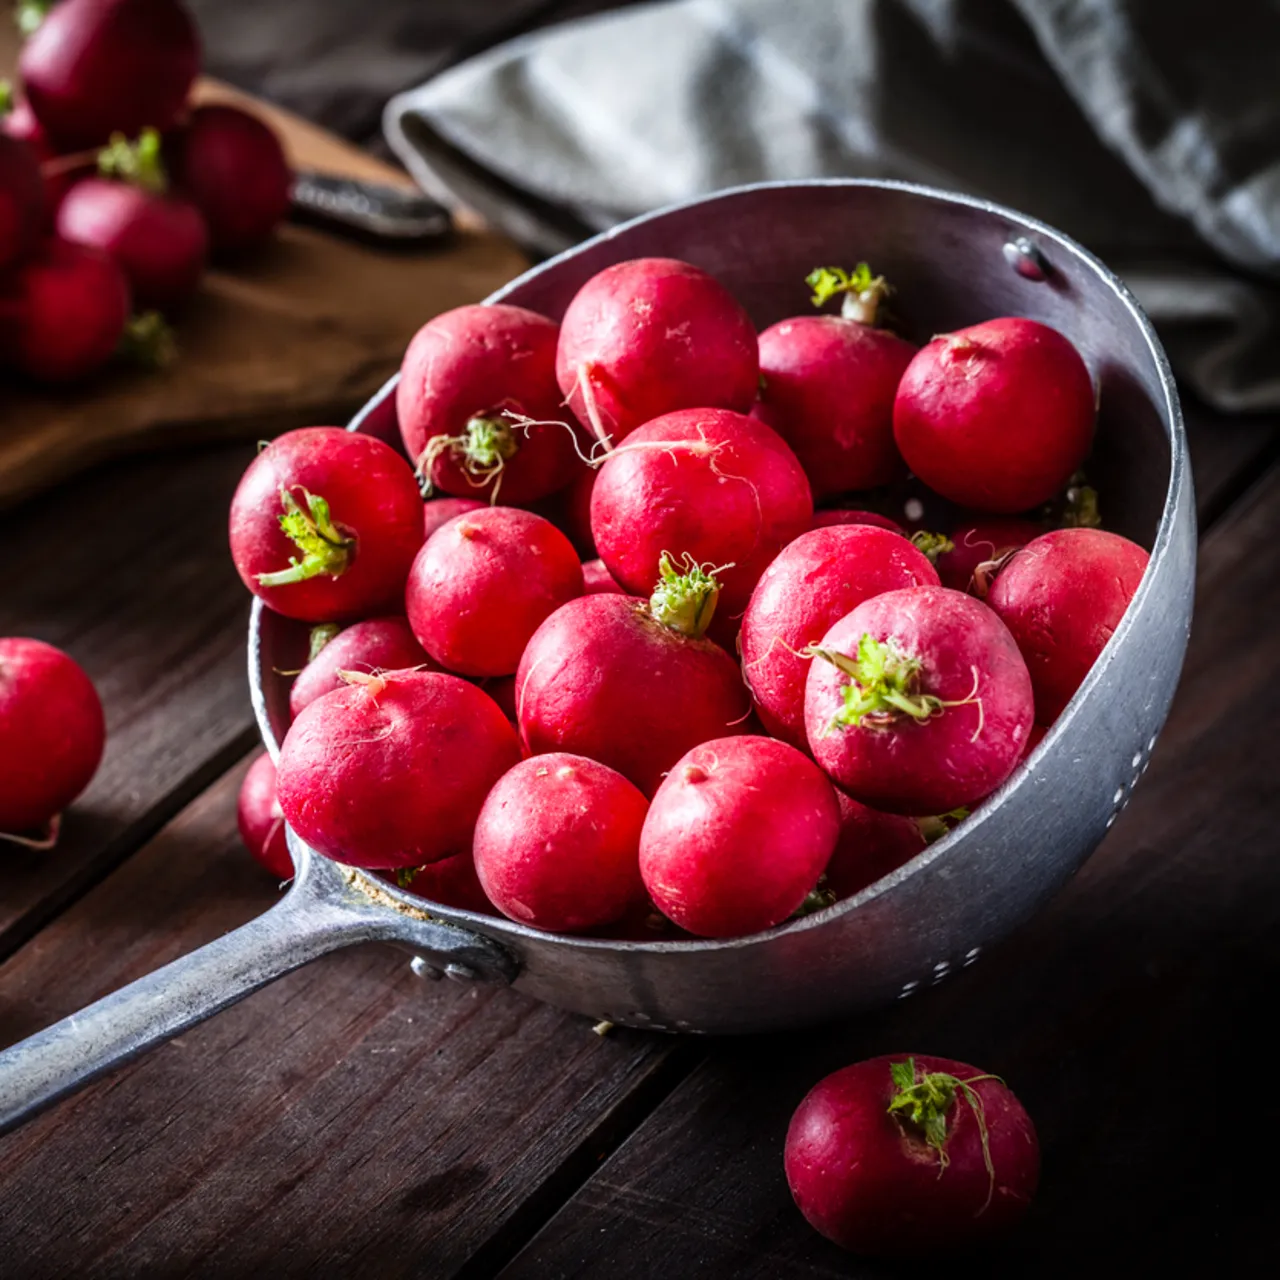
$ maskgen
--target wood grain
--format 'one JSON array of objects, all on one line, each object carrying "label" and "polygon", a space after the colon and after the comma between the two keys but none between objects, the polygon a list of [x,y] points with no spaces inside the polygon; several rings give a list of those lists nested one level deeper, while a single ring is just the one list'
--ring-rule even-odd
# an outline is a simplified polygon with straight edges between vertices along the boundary
[{"label": "wood grain", "polygon": [[1276,1091],[1246,1083],[1266,1069],[1259,1040],[1280,974],[1280,871],[1272,810],[1276,793],[1272,735],[1280,707],[1280,469],[1275,469],[1225,518],[1203,547],[1198,608],[1184,681],[1149,773],[1108,840],[1049,910],[957,979],[879,1015],[824,1031],[722,1043],[502,1274],[511,1279],[597,1275],[603,1240],[613,1280],[662,1274],[706,1277],[885,1276],[903,1272],[845,1256],[809,1229],[791,1203],[782,1173],[781,1146],[790,1114],[808,1088],[840,1065],[879,1053],[940,1053],[1002,1074],[1021,1095],[1039,1126],[1046,1174],[1030,1219],[1010,1246],[983,1261],[984,1276],[1080,1277],[1106,1258],[1109,1274],[1244,1274],[1275,1259],[1269,1208],[1278,1180],[1264,1147],[1280,1116]]}]

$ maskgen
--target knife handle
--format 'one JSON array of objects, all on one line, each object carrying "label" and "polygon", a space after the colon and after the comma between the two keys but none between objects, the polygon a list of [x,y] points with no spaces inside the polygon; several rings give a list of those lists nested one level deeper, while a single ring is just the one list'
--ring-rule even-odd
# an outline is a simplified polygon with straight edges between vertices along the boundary
[{"label": "knife handle", "polygon": [[300,171],[295,174],[291,196],[293,218],[360,239],[371,240],[383,245],[396,244],[407,246],[442,239],[452,231],[452,218],[446,208],[426,195],[392,186],[310,171]]}]

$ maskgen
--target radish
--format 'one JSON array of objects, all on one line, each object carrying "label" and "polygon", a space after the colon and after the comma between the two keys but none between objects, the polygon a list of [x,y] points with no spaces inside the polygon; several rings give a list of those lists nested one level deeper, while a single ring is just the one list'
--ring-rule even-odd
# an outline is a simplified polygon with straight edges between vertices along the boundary
[{"label": "radish", "polygon": [[437,316],[419,330],[407,348],[396,393],[397,416],[406,449],[422,477],[425,489],[516,504],[531,502],[565,486],[579,469],[574,429],[564,422],[565,413],[555,379],[555,356],[558,328],[550,319],[519,307],[497,304],[462,306]]},{"label": "radish", "polygon": [[313,427],[287,432],[265,447],[246,470],[233,497],[230,515],[230,540],[233,559],[244,584],[278,614],[311,622],[342,621],[399,606],[410,565],[421,544],[421,500],[410,468],[391,447],[372,437],[332,427]]},{"label": "radish", "polygon": [[102,704],[90,679],[74,660],[52,645],[33,639],[0,637],[0,836],[41,847],[51,847],[58,834],[59,815],[88,786],[101,760],[106,735]]},{"label": "radish", "polygon": [[1001,1079],[955,1060],[926,1056],[889,1055],[854,1064],[824,1078],[805,1097],[792,1117],[785,1141],[785,1172],[795,1203],[812,1226],[828,1239],[853,1252],[889,1258],[934,1256],[970,1248],[1004,1234],[1023,1217],[1035,1193],[1039,1176],[1039,1143],[1030,1116]]},{"label": "radish", "polygon": [[396,873],[396,883],[402,888],[418,896],[443,906],[469,911],[493,914],[496,910],[484,891],[478,878],[472,852],[465,851],[417,868],[403,869]]},{"label": "radish", "polygon": [[610,575],[602,560],[596,559],[583,563],[582,567],[584,586],[584,594],[611,593],[625,594],[622,589]]},{"label": "radish", "polygon": [[940,554],[935,562],[943,585],[985,599],[992,578],[1003,560],[1015,550],[1041,535],[1041,526],[1029,520],[1012,517],[984,517],[959,525],[950,535],[951,549]]},{"label": "radish", "polygon": [[583,592],[583,572],[576,553],[564,534],[540,516],[514,508],[494,507],[460,515],[440,528],[422,547],[409,572],[405,603],[411,628],[426,652],[449,670],[471,676],[500,676],[514,673],[529,639],[551,613]]},{"label": "radish", "polygon": [[475,683],[497,704],[507,718],[514,726],[517,722],[516,701],[516,683],[514,674],[506,676],[483,678]]},{"label": "radish", "polygon": [[562,527],[580,553],[590,558],[595,557],[595,548],[590,519],[591,502],[597,471],[590,467],[584,467],[563,491],[561,518],[557,523]]},{"label": "radish", "polygon": [[780,550],[810,526],[812,503],[808,482],[793,453],[771,429],[751,418],[723,409],[691,409],[667,414],[634,431],[600,468],[591,499],[591,523],[598,551],[613,578],[631,594],[646,595],[658,584],[660,560],[664,552],[719,566],[720,611],[736,619],[746,607],[757,580]]},{"label": "radish", "polygon": [[136,305],[171,312],[194,294],[204,269],[208,250],[208,234],[201,213],[191,201],[168,192],[167,178],[160,162],[160,139],[154,130],[146,130],[135,144],[119,139],[101,153],[100,167],[104,177],[89,177],[74,184],[60,202],[56,217],[56,232],[66,240],[104,250],[119,263],[129,280]]},{"label": "radish", "polygon": [[619,594],[586,595],[558,609],[534,633],[521,659],[516,679],[518,717],[522,739],[530,755],[561,750],[595,759],[623,774],[649,795],[657,788],[664,773],[685,753],[700,742],[730,734],[748,715],[749,703],[737,665],[723,649],[703,637],[715,611],[718,589],[715,577],[690,564],[682,572],[664,560],[662,583],[648,602]]},{"label": "radish", "polygon": [[805,750],[805,684],[811,659],[800,652],[821,640],[833,624],[865,600],[894,589],[938,585],[938,576],[928,559],[903,536],[872,526],[851,524],[809,531],[785,547],[764,571],[743,617],[739,642],[744,674],[762,722],[769,733]]},{"label": "radish", "polygon": [[65,0],[57,4],[25,43],[18,66],[25,92],[36,117],[60,150],[69,151],[94,147],[116,132],[135,137],[146,126],[165,133],[179,117],[201,63],[197,30],[182,5],[173,0]]},{"label": "radish", "polygon": [[96,171],[96,156],[91,151],[70,156],[60,156],[48,139],[26,100],[22,98],[0,121],[0,130],[11,137],[26,142],[35,155],[42,180],[43,194],[43,225],[50,229],[62,198],[75,182]]},{"label": "radish", "polygon": [[1097,529],[1071,528],[1044,534],[1017,551],[997,573],[986,600],[1012,634],[1028,666],[1035,695],[1036,721],[1049,726],[1064,710],[1118,626],[1144,574],[1150,556],[1142,547],[1118,535]]},{"label": "radish", "polygon": [[902,525],[889,517],[873,512],[856,509],[847,509],[841,508],[816,511],[811,524],[811,529],[823,528],[842,525],[868,525],[882,528],[906,537],[907,533]]},{"label": "radish", "polygon": [[276,787],[276,767],[269,755],[263,753],[256,758],[243,779],[237,802],[237,821],[242,840],[256,861],[279,880],[292,880],[296,872],[286,841],[284,816],[278,801]]},{"label": "radish", "polygon": [[292,175],[280,141],[273,129],[257,116],[226,103],[195,107],[170,147],[175,184],[199,209],[207,225],[214,254],[230,257],[252,251],[268,240],[290,209]]},{"label": "radish", "polygon": [[288,731],[280,751],[277,781],[279,802],[287,820],[300,837],[321,854],[357,866],[377,869],[421,866],[469,850],[477,815],[490,788],[521,757],[515,732],[494,702],[471,684],[454,676],[428,672],[402,671],[370,676],[349,673],[350,686],[324,695],[306,707]]},{"label": "radish", "polygon": [[38,243],[46,216],[46,193],[36,153],[28,143],[5,132],[0,132],[0,271],[4,271],[30,254]]},{"label": "radish", "polygon": [[980,511],[1013,514],[1046,502],[1061,490],[1086,457],[1092,441],[1096,405],[1094,388],[1084,361],[1069,340],[1050,327],[1029,319],[1009,317],[992,320],[934,339],[917,354],[902,377],[893,410],[895,440],[909,467],[925,484],[948,499]]},{"label": "radish", "polygon": [[992,611],[974,598],[946,588],[926,586],[891,591],[862,603],[833,626],[815,647],[806,687],[805,722],[810,747],[818,763],[838,785],[864,804],[893,813],[927,815],[947,812],[983,799],[1009,776],[1021,758],[1034,713],[1030,677],[1012,636]]},{"label": "radish", "polygon": [[755,331],[745,310],[715,278],[690,264],[667,258],[642,258],[612,265],[587,281],[569,304],[562,321],[555,367],[560,390],[576,417],[603,444],[620,442],[642,423],[677,410],[713,407],[745,413],[756,397],[759,371]]},{"label": "radish", "polygon": [[914,819],[871,809],[837,790],[840,813],[840,830],[836,846],[824,872],[825,886],[837,901],[851,897],[911,860],[927,846],[928,841],[920,825]]},{"label": "radish", "polygon": [[418,643],[406,619],[397,615],[364,620],[345,628],[329,639],[314,634],[325,629],[317,627],[313,633],[313,656],[294,681],[290,694],[290,713],[296,718],[304,708],[321,696],[346,685],[340,674],[345,670],[369,674],[413,668],[438,669]]},{"label": "radish", "polygon": [[543,930],[581,934],[616,921],[646,901],[638,863],[638,846],[648,804],[643,794],[621,774],[594,760],[567,753],[549,753],[524,760],[499,780],[488,796],[476,824],[474,855],[479,880],[491,900],[507,917]]},{"label": "radish", "polygon": [[435,531],[448,521],[467,512],[483,509],[488,504],[476,499],[452,498],[446,497],[433,499],[424,503],[424,518],[423,523],[424,541],[430,538]]},{"label": "radish", "polygon": [[640,839],[640,872],[657,908],[681,927],[701,937],[731,937],[758,932],[782,922],[797,909],[814,886],[835,847],[841,820],[834,790],[818,768],[795,748],[771,738],[747,735],[707,741],[682,756],[655,794]]},{"label": "radish", "polygon": [[99,371],[111,358],[120,342],[129,318],[130,302],[128,284],[118,264],[99,251],[53,239],[46,241],[35,257],[18,267],[10,296],[1,303],[5,313],[3,346],[10,362],[28,376],[53,385],[79,381]]}]

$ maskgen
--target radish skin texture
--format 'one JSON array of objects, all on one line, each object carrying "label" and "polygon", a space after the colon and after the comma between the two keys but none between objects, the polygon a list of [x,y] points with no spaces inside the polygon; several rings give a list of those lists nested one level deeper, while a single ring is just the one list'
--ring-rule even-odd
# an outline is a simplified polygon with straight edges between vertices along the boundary
[{"label": "radish skin texture", "polygon": [[424,514],[423,525],[424,541],[430,538],[435,531],[448,521],[459,515],[485,508],[488,504],[476,499],[444,497],[430,500],[424,503]]},{"label": "radish skin texture", "polygon": [[[545,317],[519,307],[497,304],[463,306],[436,316],[419,330],[407,348],[396,393],[397,414],[406,451],[436,490],[452,495],[520,505],[539,499],[568,484],[579,468],[574,429],[555,381],[555,360],[558,326]],[[531,419],[539,425],[521,426],[519,418]]]},{"label": "radish skin texture", "polygon": [[563,604],[583,594],[583,572],[574,549],[564,534],[541,516],[514,508],[494,507],[460,515],[437,530],[419,552],[410,571],[405,595],[409,623],[426,652],[448,670],[471,676],[513,675],[528,641],[544,620]]},{"label": "radish skin texture", "polygon": [[927,846],[927,840],[918,823],[912,818],[876,811],[837,790],[840,813],[840,830],[836,846],[825,870],[826,886],[839,901],[851,897],[908,862]]},{"label": "radish skin texture", "polygon": [[106,729],[101,701],[89,677],[71,657],[49,644],[30,638],[0,638],[0,833],[25,836],[44,828],[82,793],[95,774],[102,757]]},{"label": "radish skin texture", "polygon": [[865,600],[888,591],[908,587],[938,585],[938,576],[931,562],[903,536],[868,525],[844,525],[809,531],[785,547],[768,567],[755,588],[743,619],[739,641],[744,674],[766,731],[803,750],[809,749],[805,728],[805,686],[811,659],[796,655],[808,645],[820,641],[833,624]]},{"label": "radish skin texture", "polygon": [[[311,427],[284,433],[261,451],[247,469],[232,500],[229,525],[232,556],[243,583],[273,611],[310,623],[338,622],[400,608],[409,568],[422,543],[422,503],[410,466],[389,446],[370,436],[333,427]],[[261,582],[258,575],[288,575],[295,560],[309,573],[310,551],[286,533],[280,518],[314,519],[316,513],[307,495],[323,500],[334,528],[325,539],[310,535],[310,543],[318,547],[315,574],[284,582]]]},{"label": "radish skin texture", "polygon": [[[942,585],[985,598],[996,564],[1013,551],[1039,537],[1044,532],[1041,526],[1029,520],[1012,517],[980,517],[957,526],[949,536],[954,548],[939,555],[936,564]],[[979,571],[980,566],[990,566]]]},{"label": "radish skin texture", "polygon": [[505,916],[536,928],[567,933],[586,932],[618,920],[646,901],[638,860],[640,834],[649,805],[643,794],[622,775],[592,759],[565,753],[549,753],[525,760],[500,779],[489,794],[477,822],[474,846],[476,868],[484,891]]},{"label": "radish skin texture", "polygon": [[295,718],[317,698],[347,685],[339,673],[343,671],[371,674],[415,668],[438,669],[416,640],[407,620],[399,615],[362,620],[344,629],[326,644],[296,677],[290,692],[290,711]]},{"label": "radish skin texture", "polygon": [[285,819],[277,798],[276,785],[276,768],[269,755],[262,753],[251,765],[242,782],[237,805],[237,821],[242,841],[254,859],[278,880],[292,880],[296,872],[285,838]]},{"label": "radish skin texture", "polygon": [[1030,319],[1011,317],[992,320],[934,339],[916,355],[901,379],[894,406],[894,431],[898,447],[912,472],[929,487],[954,502],[984,512],[1012,514],[1040,505],[1060,491],[1084,460],[1091,446],[1095,417],[1095,394],[1088,370],[1072,343],[1057,331]]},{"label": "radish skin texture", "polygon": [[723,938],[755,933],[782,922],[800,906],[828,862],[838,836],[840,819],[835,792],[820,770],[798,750],[772,738],[745,735],[704,742],[679,760],[654,796],[640,839],[640,868],[644,884],[658,908],[678,925],[697,936]]},{"label": "radish skin texture", "polygon": [[515,679],[520,733],[530,755],[564,751],[595,759],[624,775],[649,796],[656,790],[665,772],[696,743],[732,734],[748,713],[749,701],[736,662],[710,640],[692,638],[654,620],[645,601],[618,594],[596,594],[572,601],[552,614],[530,639]]},{"label": "radish skin texture", "polygon": [[892,333],[834,315],[813,315],[784,320],[762,331],[758,338],[762,389],[752,414],[768,424],[790,445],[808,476],[816,500],[838,493],[884,485],[907,474],[894,440],[893,407],[898,384],[917,348]]},{"label": "radish skin texture", "polygon": [[555,371],[562,397],[594,439],[619,443],[643,423],[676,410],[713,406],[745,413],[756,397],[759,369],[756,333],[743,307],[713,276],[687,263],[666,258],[643,258],[612,265],[591,278],[571,301],[562,319]]},{"label": "radish skin texture", "polygon": [[811,524],[812,529],[844,525],[867,525],[886,529],[905,537],[907,532],[902,525],[889,517],[863,510],[842,508],[816,511]]},{"label": "radish skin texture", "polygon": [[665,415],[634,431],[600,468],[591,498],[591,522],[598,553],[617,583],[632,594],[647,595],[658,583],[661,554],[688,555],[701,564],[728,566],[716,574],[721,587],[718,614],[732,619],[741,615],[764,569],[783,547],[809,528],[813,513],[809,484],[794,454],[775,432],[750,417],[722,409],[689,409]]},{"label": "radish skin texture", "polygon": [[612,593],[625,594],[609,573],[602,560],[594,559],[583,564],[584,594]]},{"label": "radish skin texture", "polygon": [[469,911],[496,914],[496,909],[485,893],[478,878],[472,853],[466,851],[410,871],[402,872],[396,882],[399,886],[418,896],[443,906]]},{"label": "radish skin texture", "polygon": [[899,693],[917,708],[919,716],[886,705],[858,720],[849,719],[851,702],[859,691],[874,696],[878,684],[872,679],[859,680],[826,658],[815,658],[809,669],[805,702],[806,731],[814,758],[838,786],[866,805],[892,813],[926,817],[969,806],[988,795],[1008,777],[1022,757],[1034,714],[1031,680],[1013,637],[992,610],[968,595],[940,587],[920,587],[887,592],[861,604],[832,627],[817,647],[846,664],[856,664],[864,643],[891,655],[885,665],[900,679]]},{"label": "radish skin texture", "polygon": [[[934,1257],[969,1249],[1004,1235],[1023,1217],[1035,1193],[1039,1177],[1039,1143],[1032,1120],[1013,1093],[1000,1080],[969,1065],[945,1058],[900,1054],[863,1061],[826,1076],[807,1094],[793,1115],[786,1137],[784,1159],[787,1180],[798,1208],[813,1227],[832,1242],[855,1253],[888,1258]],[[944,1127],[941,1149],[930,1143],[909,1109],[889,1111],[900,1090],[890,1071],[893,1064],[913,1064],[916,1079],[969,1082],[965,1088],[946,1082],[941,1099],[950,1103],[930,1109]]]},{"label": "radish skin texture", "polygon": [[115,132],[132,138],[147,126],[164,133],[176,123],[201,64],[198,31],[182,5],[174,0],[63,0],[51,10],[23,46],[19,61],[20,78],[33,112],[59,150],[70,152],[99,145]]},{"label": "radish skin texture", "polygon": [[1036,721],[1049,726],[1067,706],[1119,624],[1145,572],[1150,557],[1142,547],[1118,535],[1097,529],[1069,528],[1042,535],[1018,551],[996,575],[986,601],[1012,633],[1027,664],[1035,694]]},{"label": "radish skin texture", "polygon": [[46,213],[46,193],[37,153],[31,145],[6,131],[0,133],[0,271],[6,270],[26,256],[35,248],[44,225]]},{"label": "radish skin texture", "polygon": [[323,695],[305,709],[286,734],[278,762],[277,791],[286,819],[302,839],[321,854],[356,866],[378,869],[421,866],[469,850],[476,818],[490,788],[521,756],[515,732],[493,700],[463,679],[438,673],[400,671]]}]

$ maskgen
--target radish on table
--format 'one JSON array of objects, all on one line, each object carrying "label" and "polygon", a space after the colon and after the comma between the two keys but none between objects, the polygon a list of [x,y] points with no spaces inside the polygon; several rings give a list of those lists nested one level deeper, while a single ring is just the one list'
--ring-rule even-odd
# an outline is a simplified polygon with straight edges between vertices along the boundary
[{"label": "radish on table", "polygon": [[237,822],[242,841],[258,863],[279,880],[291,880],[296,872],[286,841],[284,816],[278,801],[276,785],[276,767],[268,754],[264,753],[255,759],[243,779],[237,800]]}]

